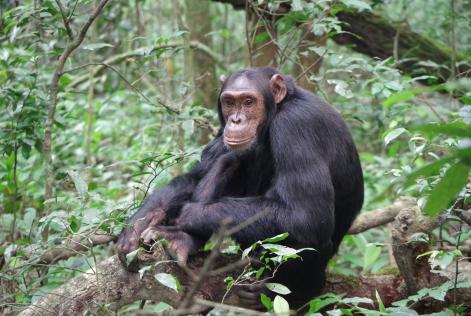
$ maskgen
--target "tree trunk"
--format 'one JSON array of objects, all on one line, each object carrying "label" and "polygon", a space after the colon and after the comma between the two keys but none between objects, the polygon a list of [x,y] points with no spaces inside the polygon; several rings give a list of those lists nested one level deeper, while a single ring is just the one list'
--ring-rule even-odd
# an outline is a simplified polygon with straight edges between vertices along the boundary
[{"label": "tree trunk", "polygon": [[[383,18],[365,10],[364,12],[342,12],[336,15],[344,24],[341,28],[348,33],[340,33],[332,38],[338,45],[350,45],[353,50],[369,56],[384,59],[394,56],[394,47],[395,39],[397,35],[397,53],[399,60],[396,66],[404,72],[413,76],[430,75],[436,76],[439,82],[443,82],[451,76],[450,67],[443,67],[443,65],[450,65],[452,58],[452,51],[443,43],[433,41],[424,36],[414,32],[405,26],[397,26]],[[457,62],[457,77],[469,77],[471,73],[471,57],[459,55],[455,57]],[[244,9],[246,0],[212,0],[220,2],[229,3],[236,9]],[[290,8],[289,4],[282,4],[277,15],[286,14]],[[429,61],[435,63],[438,67],[427,67],[422,63]],[[436,85],[437,81],[423,80],[424,84]]]},{"label": "tree trunk", "polygon": [[[186,72],[193,81],[195,91],[193,100],[197,103],[214,110],[217,97],[218,86],[215,77],[215,67],[213,59],[199,50],[190,50],[185,53],[185,62]],[[186,23],[189,33],[188,38],[189,42],[198,42],[208,47],[211,47],[211,38],[209,34],[211,31],[211,21],[208,17],[210,10],[210,1],[206,0],[201,1],[185,0],[185,11]],[[205,144],[209,142],[210,134],[208,130],[203,130],[199,140],[199,144]]]},{"label": "tree trunk", "polygon": [[[442,43],[429,39],[424,36],[414,32],[405,26],[396,26],[380,16],[374,14],[370,12],[353,13],[347,12],[342,12],[337,15],[339,20],[345,23],[342,28],[348,33],[343,33],[334,37],[335,42],[342,45],[352,45],[353,49],[361,53],[374,57],[385,59],[394,55],[395,48],[397,52],[398,62],[397,67],[406,73],[414,76],[429,75],[433,75],[437,77],[439,82],[445,82],[450,76],[450,71],[451,67],[443,67],[443,65],[450,65],[452,58],[452,51]],[[458,77],[471,69],[471,58],[457,55],[459,65],[457,68]],[[425,66],[420,62],[426,62],[431,61],[437,65],[437,67],[429,67]],[[397,48],[393,46],[397,35]]]}]

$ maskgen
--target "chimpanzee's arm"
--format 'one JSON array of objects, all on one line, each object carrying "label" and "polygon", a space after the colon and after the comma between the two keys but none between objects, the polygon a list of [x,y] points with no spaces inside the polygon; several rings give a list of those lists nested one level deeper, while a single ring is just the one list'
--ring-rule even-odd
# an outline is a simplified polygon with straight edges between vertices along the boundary
[{"label": "chimpanzee's arm", "polygon": [[334,227],[334,190],[328,166],[319,149],[311,140],[299,135],[271,135],[277,137],[276,142],[272,142],[272,149],[276,168],[272,187],[264,196],[240,198],[224,197],[213,203],[191,203],[184,206],[181,214],[177,221],[177,225],[190,234],[205,238],[209,238],[219,227],[222,221],[227,218],[232,220],[233,225],[240,223],[260,212],[267,210],[267,214],[252,224],[235,233],[233,237],[242,244],[247,244],[285,232],[290,234],[289,240],[299,246],[323,246],[330,243]]},{"label": "chimpanzee's arm", "polygon": [[217,138],[207,146],[203,152],[201,162],[196,166],[189,173],[175,178],[165,187],[154,191],[139,210],[127,221],[127,225],[121,233],[117,244],[118,252],[122,261],[126,263],[126,254],[138,248],[140,241],[141,233],[149,227],[161,225],[177,216],[183,204],[189,202],[198,183],[209,170],[219,156],[227,152],[220,138]]}]

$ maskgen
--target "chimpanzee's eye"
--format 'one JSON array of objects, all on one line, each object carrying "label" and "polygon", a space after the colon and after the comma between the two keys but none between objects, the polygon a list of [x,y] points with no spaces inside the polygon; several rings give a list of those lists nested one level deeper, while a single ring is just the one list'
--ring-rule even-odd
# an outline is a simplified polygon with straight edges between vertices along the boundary
[{"label": "chimpanzee's eye", "polygon": [[251,98],[246,98],[244,101],[244,105],[249,106],[253,104],[253,99]]},{"label": "chimpanzee's eye", "polygon": [[226,99],[224,103],[225,105],[225,106],[229,107],[233,107],[235,105],[234,100]]}]

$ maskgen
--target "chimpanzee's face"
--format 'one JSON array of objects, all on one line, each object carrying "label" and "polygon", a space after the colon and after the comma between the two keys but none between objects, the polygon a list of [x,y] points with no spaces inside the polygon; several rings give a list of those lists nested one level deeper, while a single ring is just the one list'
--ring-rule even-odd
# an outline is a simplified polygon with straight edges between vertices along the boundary
[{"label": "chimpanzee's face", "polygon": [[251,148],[256,143],[258,130],[266,120],[266,114],[263,95],[255,89],[254,85],[246,77],[242,76],[229,83],[221,94],[220,99],[222,108],[222,112],[225,123],[224,134],[224,143],[230,150],[239,151],[244,151]]}]

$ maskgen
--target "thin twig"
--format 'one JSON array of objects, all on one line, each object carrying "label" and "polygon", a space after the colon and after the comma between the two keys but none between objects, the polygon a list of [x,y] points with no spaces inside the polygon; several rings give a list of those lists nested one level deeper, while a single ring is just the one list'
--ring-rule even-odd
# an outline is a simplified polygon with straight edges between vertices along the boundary
[{"label": "thin twig", "polygon": [[73,41],[74,39],[73,33],[71,28],[70,25],[69,20],[66,15],[65,12],[64,8],[60,0],[55,0],[56,3],[59,8],[60,13],[62,17],[65,29],[69,38],[69,40]]},{"label": "thin twig", "polygon": [[[52,155],[52,130],[53,128],[57,103],[58,87],[58,82],[62,75],[62,71],[67,60],[72,53],[80,46],[84,39],[89,28],[110,0],[101,0],[97,7],[93,11],[88,19],[79,31],[78,35],[74,40],[69,42],[60,57],[51,81],[50,90],[50,96],[48,113],[45,125],[44,142],[44,153],[46,169],[45,176],[46,179],[45,192],[44,196],[46,201],[52,198],[54,183],[54,173]],[[47,209],[50,204],[46,204],[46,209]],[[42,238],[46,238],[47,232]]]},{"label": "thin twig", "polygon": [[321,56],[318,57],[314,63],[313,63],[308,67],[297,77],[296,77],[295,81],[297,81],[304,76],[307,72],[318,64],[323,58],[326,54],[328,50],[329,49],[326,49]]},{"label": "thin twig", "polygon": [[417,97],[417,101],[418,100],[424,103],[435,115],[441,122],[446,123],[447,121],[446,119],[442,117],[434,107],[427,99],[419,97]]}]

